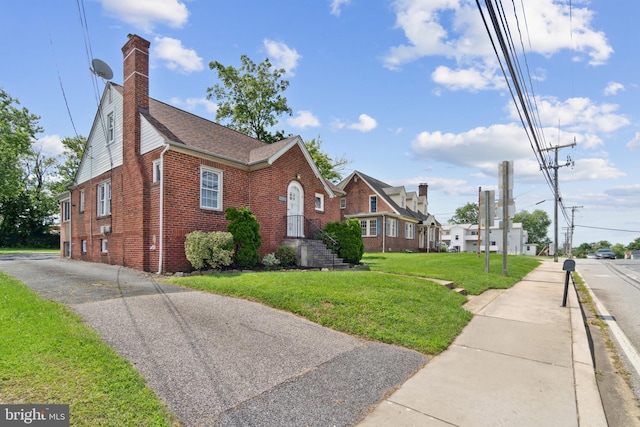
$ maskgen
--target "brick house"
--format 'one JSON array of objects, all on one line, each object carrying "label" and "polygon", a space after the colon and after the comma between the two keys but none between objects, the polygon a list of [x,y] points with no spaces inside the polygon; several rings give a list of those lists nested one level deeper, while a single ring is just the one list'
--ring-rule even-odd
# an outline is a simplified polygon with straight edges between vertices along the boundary
[{"label": "brick house", "polygon": [[354,218],[360,221],[365,251],[380,252],[405,251],[439,251],[440,231],[441,225],[434,216],[428,213],[428,184],[420,184],[418,192],[407,192],[403,186],[395,187],[357,171],[355,171],[337,186],[346,193],[340,198],[340,214],[341,220]]},{"label": "brick house", "polygon": [[191,268],[184,251],[185,235],[194,230],[226,231],[225,208],[247,206],[257,218],[262,236],[261,256],[274,251],[287,238],[304,238],[311,225],[320,226],[340,219],[339,201],[342,191],[322,178],[299,135],[272,144],[268,144],[149,97],[149,42],[136,35],[130,35],[123,49],[124,86],[110,82],[106,84],[77,174],[67,193],[61,197],[61,255],[75,259],[120,265],[153,272],[185,271]]}]

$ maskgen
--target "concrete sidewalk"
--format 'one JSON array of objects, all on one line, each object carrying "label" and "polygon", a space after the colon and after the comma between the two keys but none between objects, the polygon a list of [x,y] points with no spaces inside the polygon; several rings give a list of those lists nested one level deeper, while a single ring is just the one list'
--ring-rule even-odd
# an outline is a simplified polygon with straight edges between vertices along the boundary
[{"label": "concrete sidewalk", "polygon": [[565,276],[562,260],[558,263],[546,261],[508,291],[490,291],[469,301],[466,307],[476,315],[450,348],[432,360],[421,370],[385,400],[358,425],[360,426],[562,426],[601,427],[607,424],[596,382],[594,370],[581,310],[571,280],[567,307],[562,307]]}]

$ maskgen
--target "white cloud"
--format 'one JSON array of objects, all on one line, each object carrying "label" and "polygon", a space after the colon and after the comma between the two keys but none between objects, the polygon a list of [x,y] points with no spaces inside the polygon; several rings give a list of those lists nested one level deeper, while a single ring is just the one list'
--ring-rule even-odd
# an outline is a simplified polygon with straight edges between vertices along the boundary
[{"label": "white cloud", "polygon": [[287,119],[287,123],[292,127],[302,129],[309,127],[320,127],[320,120],[316,117],[309,111],[302,110],[294,117]]},{"label": "white cloud", "polygon": [[412,150],[417,159],[429,161],[437,161],[459,166],[492,170],[496,168],[498,163],[506,159],[524,159],[532,157],[533,153],[527,140],[525,132],[521,127],[514,124],[496,125],[488,127],[478,127],[459,134],[426,131],[418,134],[412,143]]},{"label": "white cloud", "polygon": [[377,121],[373,118],[365,114],[360,114],[358,123],[354,123],[347,126],[350,129],[357,130],[363,132],[369,132],[377,127]]},{"label": "white cloud", "polygon": [[592,181],[596,180],[620,178],[626,175],[607,159],[597,158],[589,158],[585,159],[580,159],[575,161],[575,165],[569,170],[565,170],[560,176],[560,181]]},{"label": "white cloud", "polygon": [[188,98],[184,101],[179,98],[175,97],[171,99],[171,103],[179,108],[183,108],[189,111],[193,111],[203,106],[208,113],[213,114],[217,112],[218,108],[217,104],[205,98]]},{"label": "white cloud", "polygon": [[[498,81],[499,72],[494,51],[475,2],[467,0],[399,0],[394,3],[396,15],[396,26],[404,32],[407,42],[390,48],[383,61],[386,68],[397,69],[406,64],[427,56],[441,56],[456,60],[456,71],[452,71],[451,67],[439,67],[432,75],[435,81],[447,87],[450,83],[454,89],[469,89],[500,88]],[[562,50],[576,50],[579,59],[585,54],[592,65],[603,64],[613,51],[604,34],[590,28],[593,14],[591,10],[573,5],[570,17],[569,10],[565,3],[552,0],[539,0],[527,3],[526,16],[528,32],[524,36],[527,49],[545,56],[550,56]],[[509,24],[512,29],[522,24],[525,14],[521,9],[521,3],[517,1],[518,17],[520,22],[516,22],[509,8]]]},{"label": "white cloud", "polygon": [[289,47],[284,43],[266,39],[263,42],[268,55],[271,59],[272,65],[278,69],[282,68],[286,70],[287,74],[293,76],[295,68],[297,67],[298,63],[302,56],[298,54],[296,50]]},{"label": "white cloud", "polygon": [[40,148],[41,152],[49,156],[57,156],[63,153],[65,148],[61,141],[60,135],[45,135],[35,141],[34,144],[36,148]]},{"label": "white cloud", "polygon": [[168,37],[155,37],[153,46],[154,56],[161,60],[165,61],[167,68],[186,74],[203,70],[204,66],[202,58],[198,56],[195,50],[185,48],[180,40],[175,39]]},{"label": "white cloud", "polygon": [[340,16],[342,6],[347,5],[349,4],[351,0],[331,0],[331,4],[330,7],[331,11],[330,13],[336,16]]},{"label": "white cloud", "polygon": [[607,86],[604,90],[604,94],[607,96],[611,96],[616,94],[620,91],[625,89],[624,85],[620,83],[614,82],[609,82]]},{"label": "white cloud", "polygon": [[640,132],[638,132],[634,135],[633,139],[626,144],[626,148],[630,149],[631,150],[635,150],[640,149]]},{"label": "white cloud", "polygon": [[102,0],[102,6],[108,14],[117,19],[132,25],[137,28],[147,32],[152,32],[155,24],[165,24],[173,28],[181,28],[187,23],[189,14],[185,4],[177,0]]},{"label": "white cloud", "polygon": [[468,90],[473,92],[481,90],[501,88],[507,87],[503,77],[492,73],[488,73],[484,70],[470,68],[453,70],[445,66],[438,66],[431,76],[433,81],[439,84],[447,87],[452,90]]},{"label": "white cloud", "polygon": [[[614,112],[618,110],[619,105],[605,103],[597,104],[588,98],[572,98],[562,101],[554,97],[540,97],[536,99],[537,110],[543,126],[559,126],[570,132],[581,132],[595,134],[603,132],[612,132],[630,124],[630,119]],[[510,102],[508,108],[513,119],[519,119],[514,105]]]}]

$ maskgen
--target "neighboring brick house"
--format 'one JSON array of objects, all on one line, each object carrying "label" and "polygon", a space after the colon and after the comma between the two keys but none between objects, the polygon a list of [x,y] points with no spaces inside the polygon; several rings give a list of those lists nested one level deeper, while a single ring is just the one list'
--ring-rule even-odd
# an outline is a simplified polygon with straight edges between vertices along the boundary
[{"label": "neighboring brick house", "polygon": [[420,184],[418,193],[414,192],[407,192],[404,187],[394,187],[357,171],[355,171],[337,186],[347,193],[340,200],[340,212],[341,220],[354,218],[360,221],[365,251],[380,252],[405,251],[439,251],[440,229],[441,225],[434,216],[428,213],[428,185]]},{"label": "neighboring brick house", "polygon": [[339,203],[340,190],[322,178],[299,136],[268,144],[156,100],[149,97],[149,42],[136,35],[131,35],[122,49],[124,60],[124,85],[107,83],[92,127],[78,172],[67,194],[61,198],[61,255],[76,259],[120,265],[153,272],[173,272],[191,269],[184,252],[185,235],[194,230],[226,231],[225,208],[247,206],[257,217],[262,237],[261,255],[275,251],[287,237],[301,238],[307,234],[310,221],[318,226],[340,220]]}]

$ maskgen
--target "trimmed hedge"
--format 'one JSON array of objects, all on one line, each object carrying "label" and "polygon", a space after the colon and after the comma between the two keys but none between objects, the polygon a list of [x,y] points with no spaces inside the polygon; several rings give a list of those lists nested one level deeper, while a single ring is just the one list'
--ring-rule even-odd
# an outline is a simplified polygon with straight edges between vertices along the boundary
[{"label": "trimmed hedge", "polygon": [[364,246],[362,238],[362,233],[360,223],[358,220],[352,218],[342,222],[336,222],[328,223],[324,228],[325,232],[338,242],[337,253],[340,258],[351,264],[359,264],[364,252]]}]

